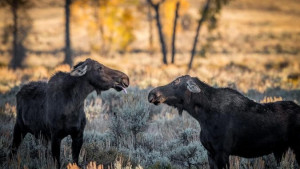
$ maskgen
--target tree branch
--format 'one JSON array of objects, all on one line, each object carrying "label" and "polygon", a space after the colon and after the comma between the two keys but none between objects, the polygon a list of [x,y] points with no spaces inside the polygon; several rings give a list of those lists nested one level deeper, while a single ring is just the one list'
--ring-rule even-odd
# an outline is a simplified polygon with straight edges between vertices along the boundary
[{"label": "tree branch", "polygon": [[204,7],[203,7],[201,19],[199,20],[196,32],[196,35],[194,41],[193,47],[191,53],[191,57],[188,67],[189,71],[190,70],[192,66],[192,64],[194,57],[196,49],[197,41],[198,43],[198,38],[200,31],[201,27],[203,23],[206,19],[208,12],[208,11],[210,7],[210,0],[207,0],[207,1]]}]

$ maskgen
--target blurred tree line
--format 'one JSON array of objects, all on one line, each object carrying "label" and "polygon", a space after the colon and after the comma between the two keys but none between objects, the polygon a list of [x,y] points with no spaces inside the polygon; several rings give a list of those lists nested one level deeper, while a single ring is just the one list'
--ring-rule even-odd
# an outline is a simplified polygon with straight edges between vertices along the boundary
[{"label": "blurred tree line", "polygon": [[[142,19],[139,13],[146,14],[149,28],[149,53],[153,54],[153,28],[152,23],[155,20],[160,44],[163,64],[168,64],[168,47],[166,39],[170,39],[171,63],[175,63],[176,47],[176,32],[178,32],[178,18],[180,17],[187,22],[191,22],[190,18],[184,15],[189,8],[190,3],[189,0],[66,0],[58,2],[58,5],[64,6],[65,36],[64,59],[63,63],[73,66],[73,59],[70,29],[71,29],[70,20],[74,20],[77,23],[87,25],[88,33],[91,38],[91,50],[96,52],[100,55],[107,55],[112,51],[116,51],[123,53],[130,50],[130,45],[135,39],[134,33],[136,22]],[[35,0],[0,0],[0,7],[8,7],[12,15],[13,25],[10,27],[12,36],[12,57],[10,65],[13,69],[22,67],[22,63],[26,55],[26,50],[23,43],[25,39],[30,32],[32,21],[30,17],[27,13],[29,9],[39,6],[40,3],[46,3]],[[204,22],[207,22],[210,30],[216,27],[219,13],[221,9],[229,0],[206,0],[198,3],[203,3],[201,10],[199,8],[199,17],[195,34],[194,41],[191,46],[191,55],[188,67],[191,70],[192,64],[195,54],[201,28]],[[49,5],[55,4],[54,1],[46,0]]]},{"label": "blurred tree line", "polygon": [[[16,68],[21,67],[22,62],[25,57],[26,53],[25,48],[23,42],[27,36],[31,28],[31,20],[29,16],[27,15],[26,10],[28,10],[29,9],[31,5],[29,1],[25,0],[4,0],[0,1],[0,7],[7,6],[8,6],[10,11],[12,14],[13,23],[12,27],[7,27],[12,30],[13,41],[12,44],[12,59],[10,65],[11,67],[15,69]],[[8,30],[4,32],[8,34]]]}]

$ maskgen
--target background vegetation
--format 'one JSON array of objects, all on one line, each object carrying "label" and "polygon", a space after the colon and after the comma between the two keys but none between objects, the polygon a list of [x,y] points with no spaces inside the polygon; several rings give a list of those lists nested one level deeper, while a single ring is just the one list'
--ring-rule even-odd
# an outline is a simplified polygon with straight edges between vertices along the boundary
[{"label": "background vegetation", "polygon": [[[27,135],[19,150],[18,156],[10,161],[6,157],[12,138],[12,131],[16,114],[15,95],[22,85],[34,80],[46,80],[57,71],[70,71],[70,66],[89,57],[109,66],[123,71],[129,75],[131,86],[127,95],[113,90],[103,92],[100,97],[93,93],[86,99],[86,109],[88,120],[85,132],[83,148],[80,155],[80,163],[84,166],[93,161],[88,168],[93,168],[101,164],[105,167],[116,167],[127,166],[127,168],[208,168],[206,153],[199,140],[200,125],[186,113],[180,118],[176,110],[164,105],[156,107],[147,103],[147,92],[155,86],[165,84],[183,74],[190,74],[199,78],[212,86],[233,88],[242,92],[250,98],[260,102],[269,102],[279,100],[292,100],[300,104],[300,2],[295,0],[274,1],[240,0],[227,1],[169,0],[79,0],[65,1],[45,0],[41,1],[31,0],[1,0],[0,5],[0,136],[0,167],[5,168],[53,168],[54,164],[49,153],[39,140],[35,140],[31,135]],[[276,168],[276,163],[271,155],[255,159],[247,159],[232,157],[230,161],[233,168]],[[62,147],[62,159],[65,167],[71,160],[70,138],[65,138]],[[293,153],[288,153],[279,168],[296,168]],[[157,24],[157,11],[159,15],[159,24]],[[76,168],[70,164],[67,168]]]}]

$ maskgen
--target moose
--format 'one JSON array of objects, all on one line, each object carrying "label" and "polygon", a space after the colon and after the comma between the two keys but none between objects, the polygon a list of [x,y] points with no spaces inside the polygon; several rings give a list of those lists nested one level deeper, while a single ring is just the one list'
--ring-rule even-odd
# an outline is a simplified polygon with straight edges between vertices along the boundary
[{"label": "moose", "polygon": [[60,168],[60,150],[61,140],[66,136],[70,135],[72,139],[72,157],[75,163],[78,163],[79,154],[83,143],[83,134],[86,123],[86,118],[84,110],[84,101],[88,94],[95,90],[98,95],[103,91],[113,88],[118,91],[125,90],[125,88],[129,86],[129,78],[125,73],[111,69],[96,61],[91,59],[86,59],[85,61],[78,63],[70,73],[58,72],[50,78],[49,82],[31,82],[23,86],[17,94],[16,96],[17,106],[17,116],[14,128],[11,152],[11,156],[15,154],[22,140],[27,133],[31,133],[37,138],[43,137],[46,142],[51,139],[51,151],[54,159],[57,163],[57,167]]},{"label": "moose", "polygon": [[177,108],[180,115],[184,109],[200,123],[201,129],[200,136],[200,140],[208,153],[209,165],[211,169],[218,169],[229,168],[229,156],[232,155],[248,158],[253,158],[273,153],[278,164],[279,164],[283,156],[289,148],[295,153],[298,165],[300,165],[300,106],[291,101],[282,101],[260,104],[244,96],[237,91],[229,88],[214,88],[201,81],[196,77],[185,75],[164,86],[157,87],[150,91],[148,97],[148,101],[156,105],[163,103]]}]

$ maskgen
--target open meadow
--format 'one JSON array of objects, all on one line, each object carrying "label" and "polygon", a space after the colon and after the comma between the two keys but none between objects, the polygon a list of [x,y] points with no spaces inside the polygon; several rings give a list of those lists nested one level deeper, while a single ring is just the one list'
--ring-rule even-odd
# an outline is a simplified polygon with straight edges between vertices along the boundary
[{"label": "open meadow", "polygon": [[[155,106],[149,103],[147,97],[150,90],[155,87],[169,83],[179,76],[187,74],[194,76],[214,87],[229,87],[237,90],[252,100],[263,103],[281,100],[292,100],[300,106],[300,1],[296,0],[265,1],[251,0],[233,0],[223,7],[217,16],[218,20],[216,28],[210,30],[205,23],[200,34],[192,69],[188,70],[188,65],[198,20],[200,16],[199,11],[204,1],[188,0],[183,3],[177,32],[175,64],[163,65],[157,29],[153,19],[151,28],[153,35],[152,44],[149,38],[151,32],[147,17],[146,1],[138,5],[134,3],[126,6],[119,6],[116,0],[111,9],[106,14],[119,8],[126,14],[126,10],[130,10],[132,19],[128,22],[125,30],[119,30],[120,25],[105,29],[108,37],[103,37],[91,22],[95,21],[89,17],[94,12],[89,5],[83,5],[84,1],[76,0],[71,6],[71,38],[72,50],[75,64],[87,58],[91,58],[107,66],[122,71],[130,77],[130,84],[127,94],[111,89],[100,94],[93,92],[86,98],[84,109],[86,113],[87,123],[84,132],[84,141],[78,161],[83,168],[96,169],[96,166],[107,168],[209,168],[206,151],[200,141],[199,136],[201,129],[199,123],[185,111],[181,117],[176,109],[166,105]],[[0,7],[0,168],[36,168],[51,169],[55,167],[51,154],[41,141],[28,134],[24,139],[16,156],[12,159],[7,158],[12,140],[13,127],[16,120],[16,101],[15,96],[22,86],[31,81],[46,81],[58,71],[69,72],[73,69],[67,64],[62,64],[64,57],[64,17],[63,2],[47,0],[42,3],[34,2],[35,6],[26,10],[24,30],[25,34],[23,43],[26,53],[21,68],[13,69],[9,66],[12,58],[11,15],[8,7]],[[295,169],[299,167],[296,163],[294,154],[289,150],[278,167],[273,155],[264,156],[259,158],[249,159],[232,156],[230,159],[231,169]],[[172,0],[167,0],[162,8],[162,22],[167,45],[171,43],[171,32],[167,29],[172,29],[174,15],[167,12],[174,9]],[[61,162],[64,168],[76,169],[76,165],[72,167],[71,136],[62,140],[61,157]],[[118,36],[130,37],[130,43],[123,44],[129,40]],[[125,34],[128,29],[132,29],[132,35]],[[183,21],[188,17],[189,24],[185,25]],[[168,62],[170,62],[170,50],[169,46]],[[111,32],[120,32],[115,35]],[[108,20],[105,24],[112,22]]]}]

